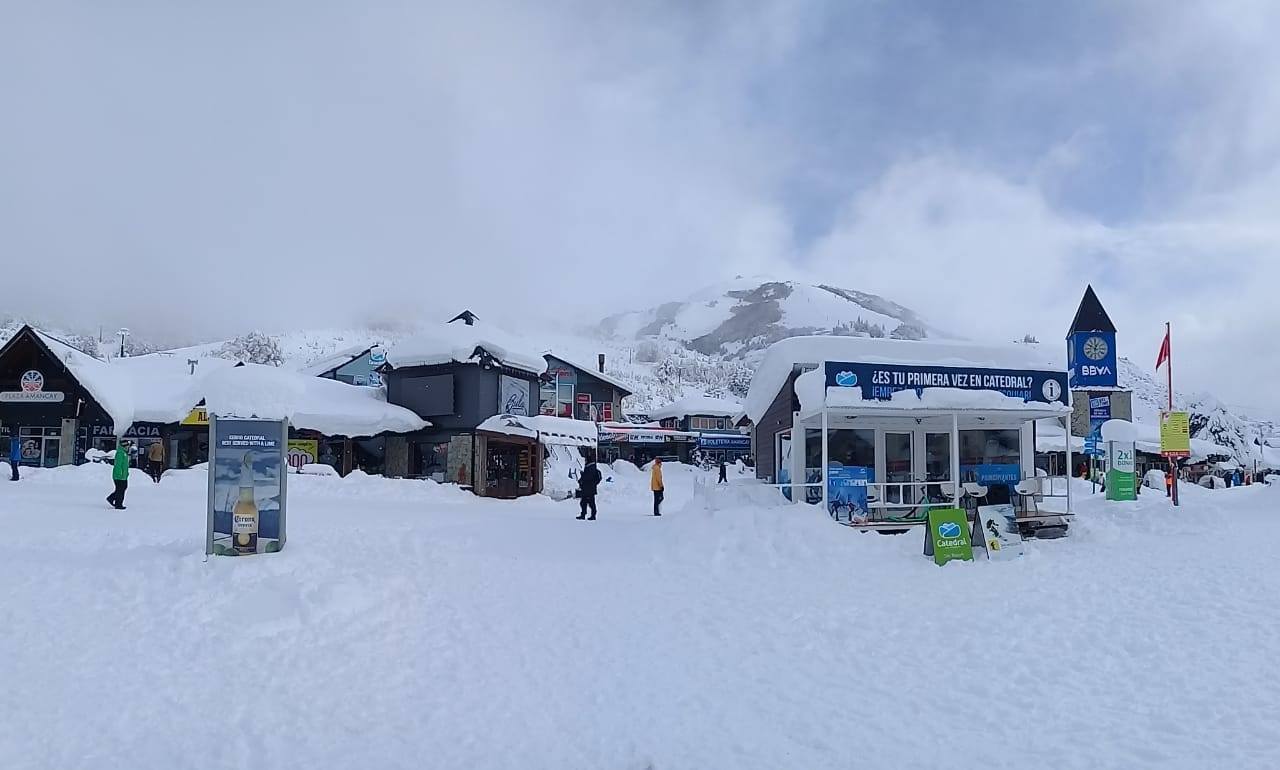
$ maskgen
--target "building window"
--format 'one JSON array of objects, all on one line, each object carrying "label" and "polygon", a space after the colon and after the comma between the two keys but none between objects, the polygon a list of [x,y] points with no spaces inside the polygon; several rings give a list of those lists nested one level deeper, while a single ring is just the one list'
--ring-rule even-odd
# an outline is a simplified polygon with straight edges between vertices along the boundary
[{"label": "building window", "polygon": [[723,418],[707,417],[690,417],[691,430],[719,430],[724,429],[724,422]]}]

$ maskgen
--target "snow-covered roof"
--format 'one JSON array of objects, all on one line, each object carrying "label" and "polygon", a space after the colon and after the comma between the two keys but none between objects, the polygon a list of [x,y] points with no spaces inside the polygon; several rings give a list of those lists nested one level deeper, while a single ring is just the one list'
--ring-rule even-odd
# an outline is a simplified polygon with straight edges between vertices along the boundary
[{"label": "snow-covered roof", "polygon": [[309,376],[318,376],[349,363],[369,351],[376,346],[369,344],[361,344],[342,349],[299,367],[296,371]]},{"label": "snow-covered roof", "polygon": [[89,355],[48,334],[33,328],[34,334],[67,368],[72,375],[98,404],[112,417],[114,423],[122,433],[134,421],[134,407],[132,391],[127,381],[105,361]]},{"label": "snow-covered roof", "polygon": [[441,364],[475,362],[478,350],[482,350],[504,365],[538,375],[544,373],[548,365],[537,347],[516,336],[491,326],[479,324],[472,325],[456,322],[433,327],[392,346],[387,352],[387,362],[395,368]]},{"label": "snow-covered roof", "polygon": [[835,336],[801,336],[780,340],[766,350],[755,373],[746,401],[746,414],[757,423],[796,367],[816,367],[830,361],[1049,371],[1065,371],[1063,356],[1034,344],[1014,344],[986,345],[948,341]]},{"label": "snow-covered roof", "polygon": [[[132,422],[146,422],[169,423],[181,421],[204,397],[203,381],[214,372],[236,367],[236,361],[210,356],[189,359],[196,361],[194,371],[186,356],[163,353],[155,353],[136,357],[114,359],[107,365],[117,372],[127,384],[133,403]],[[123,424],[117,420],[116,426]]]},{"label": "snow-covered roof", "polygon": [[356,386],[270,366],[248,364],[244,366],[217,371],[204,378],[204,395],[209,412],[221,416],[254,417],[266,419],[288,419],[292,427],[317,431],[330,436],[370,436],[385,432],[410,432],[430,425],[407,409],[387,403],[382,389]]},{"label": "snow-covered roof", "polygon": [[742,412],[742,403],[730,400],[701,395],[702,396],[688,396],[664,407],[650,411],[647,416],[652,420],[661,420],[673,418],[684,419],[690,416],[734,417]]},{"label": "snow-covered roof", "polygon": [[72,375],[110,416],[116,430],[122,433],[136,422],[172,423],[180,421],[203,397],[202,382],[213,371],[233,367],[236,362],[212,357],[197,358],[194,374],[186,357],[161,353],[114,359],[107,361],[86,354],[43,332],[33,329],[37,337],[65,364]]},{"label": "snow-covered roof", "polygon": [[633,394],[635,391],[633,386],[626,383],[616,377],[600,371],[596,368],[584,366],[570,358],[564,356],[553,350],[549,350],[544,355],[550,356],[615,387],[623,391],[628,395]]},{"label": "snow-covered roof", "polygon": [[500,414],[491,417],[482,422],[476,429],[480,431],[531,438],[538,438],[542,444],[595,447],[598,442],[598,429],[596,423],[588,421],[548,415],[527,416]]}]

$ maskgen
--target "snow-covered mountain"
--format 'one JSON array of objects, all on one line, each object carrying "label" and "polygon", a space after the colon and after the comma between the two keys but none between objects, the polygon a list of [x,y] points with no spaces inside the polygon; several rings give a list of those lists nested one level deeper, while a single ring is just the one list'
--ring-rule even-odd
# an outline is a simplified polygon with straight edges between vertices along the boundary
[{"label": "snow-covered mountain", "polygon": [[606,335],[626,339],[664,338],[681,341],[691,350],[708,355],[739,357],[788,337],[809,334],[842,334],[921,339],[931,336],[945,336],[922,320],[915,312],[895,302],[873,294],[826,285],[757,277],[738,278],[730,282],[710,286],[682,300],[664,303],[647,310],[626,312],[605,318],[599,325]]}]

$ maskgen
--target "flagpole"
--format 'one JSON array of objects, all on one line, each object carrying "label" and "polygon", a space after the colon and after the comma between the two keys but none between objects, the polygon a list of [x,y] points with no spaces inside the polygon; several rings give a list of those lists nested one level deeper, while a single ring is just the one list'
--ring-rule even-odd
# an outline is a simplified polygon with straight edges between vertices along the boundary
[{"label": "flagpole", "polygon": [[[1168,349],[1166,360],[1168,391],[1168,410],[1171,414],[1174,409],[1174,395],[1172,381],[1172,355],[1171,322],[1166,322],[1166,338]],[[1171,490],[1171,499],[1174,506],[1179,506],[1178,469],[1177,460],[1173,457],[1169,457],[1170,471],[1173,475]]]}]

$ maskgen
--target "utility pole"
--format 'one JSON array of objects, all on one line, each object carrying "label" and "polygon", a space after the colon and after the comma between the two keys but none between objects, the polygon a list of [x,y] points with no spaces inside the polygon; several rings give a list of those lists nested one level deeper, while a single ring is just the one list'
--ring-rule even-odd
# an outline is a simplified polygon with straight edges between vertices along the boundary
[{"label": "utility pole", "polygon": [[119,356],[122,358],[126,356],[125,346],[126,340],[130,333],[129,329],[123,326],[118,332],[120,340]]}]

